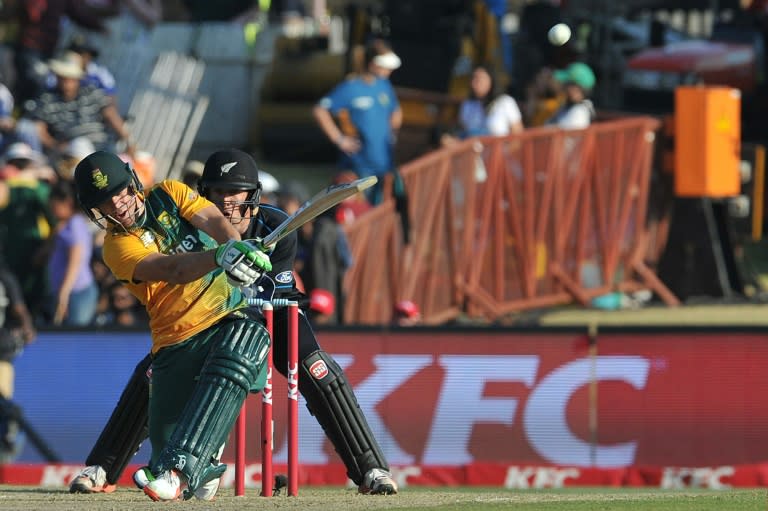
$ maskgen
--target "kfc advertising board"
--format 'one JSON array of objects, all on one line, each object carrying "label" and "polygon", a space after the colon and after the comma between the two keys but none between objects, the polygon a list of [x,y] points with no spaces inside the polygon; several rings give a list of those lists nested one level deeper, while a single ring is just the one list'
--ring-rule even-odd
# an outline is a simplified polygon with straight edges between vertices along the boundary
[{"label": "kfc advertising board", "polygon": [[[670,486],[701,480],[731,485],[735,466],[761,466],[768,458],[768,370],[768,338],[761,332],[684,332],[600,333],[591,348],[586,335],[579,332],[525,330],[416,330],[319,331],[319,340],[346,371],[365,414],[391,465],[403,473],[433,467],[457,471],[472,466],[462,477],[512,486],[594,481],[603,485],[605,477],[626,481],[628,467],[633,469],[635,480]],[[150,347],[146,333],[71,333],[43,332],[17,361],[17,400],[30,423],[65,463],[81,465],[109,416],[133,368]],[[301,403],[299,459],[304,466],[328,465],[343,477],[344,470],[320,428]],[[275,375],[275,461],[285,463],[285,380]],[[254,471],[258,470],[260,397],[249,397],[247,460]],[[16,463],[33,463],[44,460],[28,441]],[[147,441],[134,461],[144,463],[149,453]],[[231,445],[224,458],[232,460]],[[439,484],[440,475],[427,483]]]},{"label": "kfc advertising board", "polygon": [[[362,408],[392,465],[425,465],[458,466],[474,463],[518,463],[609,468],[633,466],[687,466],[758,463],[768,459],[768,399],[768,337],[761,334],[716,334],[652,333],[599,335],[596,345],[591,351],[585,334],[444,331],[390,334],[321,332],[320,341],[345,369]],[[300,408],[300,456],[303,463],[322,464],[336,459],[319,426],[302,404]],[[275,378],[276,421],[282,421],[285,413],[279,396],[285,395],[283,378]],[[276,459],[285,460],[285,432],[278,427],[275,435]],[[250,400],[249,418],[254,428],[258,423],[258,400]],[[248,455],[258,460],[256,444]]]}]

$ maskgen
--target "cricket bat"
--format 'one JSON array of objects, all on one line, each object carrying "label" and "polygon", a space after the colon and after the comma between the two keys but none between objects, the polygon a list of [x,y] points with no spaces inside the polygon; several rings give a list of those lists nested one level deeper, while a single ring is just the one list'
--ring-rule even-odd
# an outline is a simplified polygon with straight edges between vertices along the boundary
[{"label": "cricket bat", "polygon": [[295,213],[290,216],[273,231],[261,240],[262,247],[269,249],[281,240],[305,224],[344,200],[376,184],[378,179],[375,175],[346,183],[329,186],[304,203]]}]

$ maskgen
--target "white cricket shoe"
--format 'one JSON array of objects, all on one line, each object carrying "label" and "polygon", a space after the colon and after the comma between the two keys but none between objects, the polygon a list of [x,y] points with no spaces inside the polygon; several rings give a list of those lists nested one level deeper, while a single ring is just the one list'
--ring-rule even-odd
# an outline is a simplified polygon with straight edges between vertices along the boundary
[{"label": "white cricket shoe", "polygon": [[154,501],[171,501],[178,500],[182,493],[186,485],[186,481],[184,476],[178,471],[174,469],[164,472],[148,482],[143,489],[144,493]]},{"label": "white cricket shoe", "polygon": [[85,468],[76,476],[71,481],[69,489],[70,493],[110,493],[115,491],[116,485],[107,483],[106,478],[106,473],[102,467],[98,465],[93,465]]},{"label": "white cricket shoe", "polygon": [[359,493],[364,494],[389,495],[398,493],[398,488],[393,478],[391,473],[383,469],[377,468],[368,471],[365,475],[363,481],[358,488]]},{"label": "white cricket shoe", "polygon": [[154,477],[151,472],[149,466],[143,466],[136,471],[133,475],[133,481],[137,488],[143,490],[144,488],[150,481],[154,480]]}]

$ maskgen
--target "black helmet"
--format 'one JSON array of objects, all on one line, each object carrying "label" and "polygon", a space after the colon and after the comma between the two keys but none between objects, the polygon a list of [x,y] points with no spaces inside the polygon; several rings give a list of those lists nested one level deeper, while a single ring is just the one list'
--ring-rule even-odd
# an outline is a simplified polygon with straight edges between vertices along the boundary
[{"label": "black helmet", "polygon": [[255,160],[248,154],[238,149],[228,149],[215,152],[206,160],[202,174],[198,182],[198,190],[201,196],[208,198],[209,188],[217,188],[229,190],[248,190],[253,191],[242,204],[252,207],[258,206],[261,189],[261,184],[259,180],[259,170]]},{"label": "black helmet", "polygon": [[104,227],[94,215],[93,209],[105,201],[118,194],[127,187],[132,186],[134,192],[141,192],[143,188],[136,174],[127,162],[122,161],[116,154],[103,151],[97,151],[90,154],[77,164],[74,173],[74,180],[78,202],[92,220],[99,225]]}]

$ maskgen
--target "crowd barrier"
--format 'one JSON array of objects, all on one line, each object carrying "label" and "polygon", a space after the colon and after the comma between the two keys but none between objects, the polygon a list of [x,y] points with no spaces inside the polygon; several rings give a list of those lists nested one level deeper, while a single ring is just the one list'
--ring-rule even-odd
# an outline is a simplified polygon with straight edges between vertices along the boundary
[{"label": "crowd barrier", "polygon": [[495,321],[512,312],[575,302],[586,305],[597,296],[616,291],[653,290],[668,306],[680,303],[645,262],[650,237],[646,219],[655,136],[659,121],[648,117],[632,117],[596,123],[586,130],[566,131],[548,127],[536,128],[508,137],[480,137],[432,152],[400,167],[408,195],[411,231],[406,244],[392,195],[379,206],[346,229],[355,263],[345,278],[346,297],[345,320],[347,324],[385,324],[391,321],[393,304],[407,298],[419,304],[426,324],[439,324],[464,314]]}]

